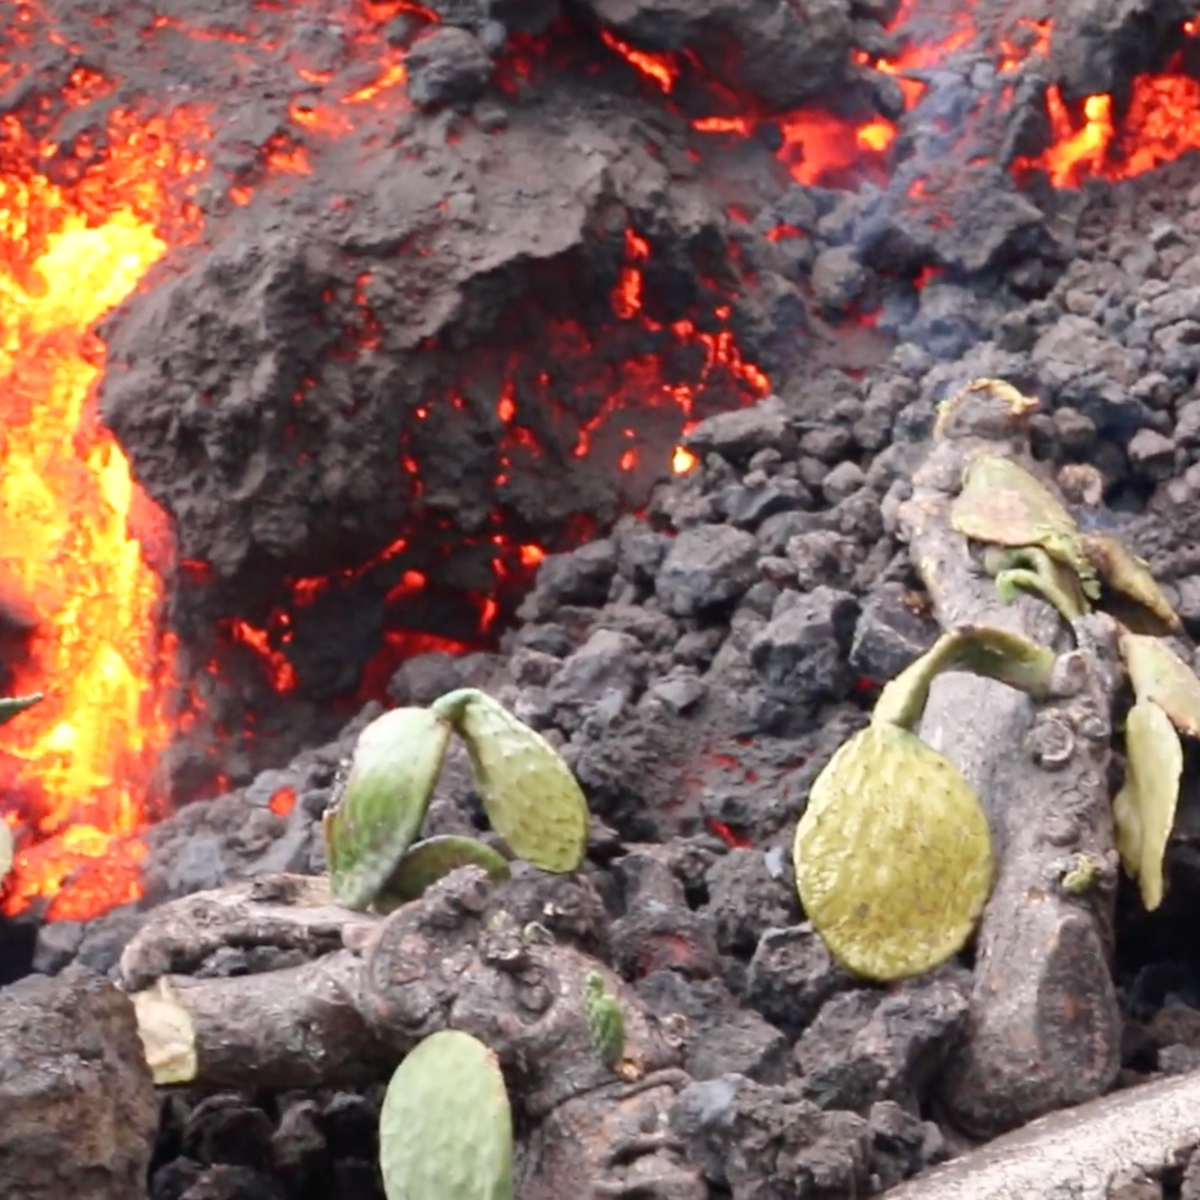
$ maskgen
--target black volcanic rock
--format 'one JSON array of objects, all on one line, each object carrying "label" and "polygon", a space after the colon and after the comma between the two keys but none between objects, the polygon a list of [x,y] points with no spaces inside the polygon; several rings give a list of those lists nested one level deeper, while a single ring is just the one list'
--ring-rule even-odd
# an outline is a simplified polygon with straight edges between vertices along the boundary
[{"label": "black volcanic rock", "polygon": [[851,76],[852,25],[848,0],[697,0],[586,0],[598,19],[634,42],[653,49],[693,49],[703,61],[740,90],[752,94],[774,111],[790,110]]},{"label": "black volcanic rock", "polygon": [[75,967],[55,979],[33,975],[0,991],[0,1183],[0,1194],[24,1200],[123,1200],[143,1194],[158,1124],[158,1102],[143,1052],[132,1002],[107,980]]},{"label": "black volcanic rock", "polygon": [[441,106],[467,103],[479,97],[486,90],[493,60],[478,37],[466,30],[447,26],[422,36],[414,42],[406,60],[408,75],[408,92],[414,103],[427,111]]}]

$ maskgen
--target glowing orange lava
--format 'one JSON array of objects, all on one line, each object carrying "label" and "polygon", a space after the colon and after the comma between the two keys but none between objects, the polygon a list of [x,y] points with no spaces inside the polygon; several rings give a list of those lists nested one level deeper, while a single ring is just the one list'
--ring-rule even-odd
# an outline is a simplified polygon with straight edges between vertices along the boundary
[{"label": "glowing orange lava", "polygon": [[6,690],[11,693],[45,692],[46,700],[6,727],[0,762],[0,787],[20,804],[6,813],[21,847],[5,893],[4,912],[20,912],[36,897],[54,897],[49,915],[80,920],[140,895],[137,865],[144,853],[135,836],[154,818],[150,807],[157,756],[170,739],[171,644],[158,635],[162,583],[158,572],[169,554],[169,534],[163,517],[137,490],[124,452],[95,416],[93,389],[103,370],[104,347],[90,331],[95,321],[127,297],[171,241],[182,241],[195,224],[187,182],[205,169],[203,156],[185,148],[206,134],[201,120],[179,109],[172,117],[143,120],[117,110],[109,121],[107,149],[87,166],[75,186],[52,184],[36,167],[58,147],[37,144],[12,115],[0,121],[0,454],[0,610],[12,634],[6,639]]},{"label": "glowing orange lava", "polygon": [[1173,66],[1161,75],[1139,75],[1133,82],[1128,110],[1116,128],[1112,97],[1097,94],[1084,100],[1082,122],[1076,126],[1056,88],[1048,90],[1047,105],[1054,133],[1054,144],[1036,160],[1023,160],[1018,165],[1021,169],[1042,168],[1058,188],[1079,187],[1089,176],[1116,180],[1140,175],[1175,160],[1190,151],[1200,150],[1200,83]]}]

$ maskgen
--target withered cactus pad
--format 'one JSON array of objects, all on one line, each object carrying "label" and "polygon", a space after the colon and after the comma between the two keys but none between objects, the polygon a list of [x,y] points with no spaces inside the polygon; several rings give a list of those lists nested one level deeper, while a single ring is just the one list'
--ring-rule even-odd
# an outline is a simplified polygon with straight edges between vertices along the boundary
[{"label": "withered cactus pad", "polygon": [[1150,912],[1160,906],[1164,893],[1164,860],[1175,817],[1183,766],[1183,754],[1179,736],[1166,712],[1152,700],[1140,699],[1129,712],[1126,723],[1126,781],[1114,800],[1113,811],[1118,851],[1127,872],[1138,884],[1144,906]]},{"label": "withered cactus pad", "polygon": [[965,473],[962,490],[951,506],[951,525],[962,535],[980,543],[1011,547],[1039,547],[1056,560],[1070,567],[1078,576],[1086,595],[1094,600],[1101,594],[1097,573],[1086,553],[1078,526],[1069,511],[1052,492],[1027,470],[1007,457],[988,454],[975,459]]}]

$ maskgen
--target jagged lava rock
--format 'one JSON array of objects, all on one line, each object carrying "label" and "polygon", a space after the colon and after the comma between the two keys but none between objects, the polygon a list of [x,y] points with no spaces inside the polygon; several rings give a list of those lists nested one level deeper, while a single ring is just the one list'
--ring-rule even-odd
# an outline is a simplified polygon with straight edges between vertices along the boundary
[{"label": "jagged lava rock", "polygon": [[78,967],[53,978],[32,975],[0,991],[0,1196],[30,1200],[132,1200],[145,1195],[146,1177],[159,1125],[158,1102],[146,1062],[132,1003],[113,984]]}]

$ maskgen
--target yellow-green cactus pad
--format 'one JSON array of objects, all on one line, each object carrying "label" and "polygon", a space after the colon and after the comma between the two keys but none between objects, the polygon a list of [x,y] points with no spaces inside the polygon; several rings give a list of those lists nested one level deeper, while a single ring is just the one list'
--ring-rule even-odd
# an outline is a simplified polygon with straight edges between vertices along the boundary
[{"label": "yellow-green cactus pad", "polygon": [[980,455],[965,471],[962,490],[952,503],[950,516],[952,527],[963,536],[982,543],[1010,547],[1037,546],[1075,571],[1086,595],[1093,599],[1099,596],[1099,582],[1095,569],[1086,554],[1076,522],[1062,502],[1031,473],[1011,459],[996,455]]},{"label": "yellow-green cactus pad", "polygon": [[323,819],[332,895],[339,904],[362,911],[372,903],[421,829],[452,732],[451,724],[427,708],[403,707],[385,713],[363,729],[357,741],[344,787]]},{"label": "yellow-green cactus pad", "polygon": [[1115,612],[1126,624],[1148,634],[1179,633],[1182,628],[1181,621],[1152,575],[1146,562],[1135,555],[1117,538],[1109,534],[1086,533],[1081,536],[1084,550],[1110,596],[1104,596],[1105,607],[1112,607],[1110,600],[1124,601]]},{"label": "yellow-green cactus pad", "polygon": [[379,1128],[379,1159],[387,1200],[513,1200],[513,1125],[509,1098],[497,1058],[487,1046],[463,1031],[445,1030],[428,1036],[405,1058],[392,1077],[382,1104]]},{"label": "yellow-green cactus pad", "polygon": [[1126,723],[1126,782],[1113,801],[1117,848],[1127,872],[1138,884],[1144,906],[1148,912],[1160,907],[1164,893],[1164,860],[1175,817],[1183,765],[1183,753],[1179,737],[1167,713],[1152,700],[1139,700],[1129,712]]},{"label": "yellow-green cactus pad", "polygon": [[390,877],[374,900],[372,907],[377,913],[386,914],[403,904],[419,898],[435,882],[459,867],[470,865],[479,866],[497,883],[510,878],[510,864],[497,850],[473,838],[457,835],[438,835],[418,842],[409,848],[400,859]]},{"label": "yellow-green cactus pad", "polygon": [[980,800],[954,764],[906,729],[887,723],[870,724],[841,746],[813,784],[806,809],[797,827],[793,851],[798,890],[805,912],[833,955],[854,973],[873,980],[888,981],[921,974],[944,962],[962,948],[976,927],[992,886],[995,862],[990,831]]},{"label": "yellow-green cactus pad", "polygon": [[1194,738],[1200,738],[1200,682],[1193,670],[1160,639],[1124,632],[1120,639],[1120,647],[1137,700],[1152,700],[1163,710],[1178,730]]},{"label": "yellow-green cactus pad", "polygon": [[492,827],[502,836],[515,855],[548,872],[565,873],[577,869],[585,856],[589,819],[586,798],[573,773],[549,742],[487,694],[474,689],[463,689],[441,697],[432,707],[451,721],[464,740],[473,766],[477,790]]}]

